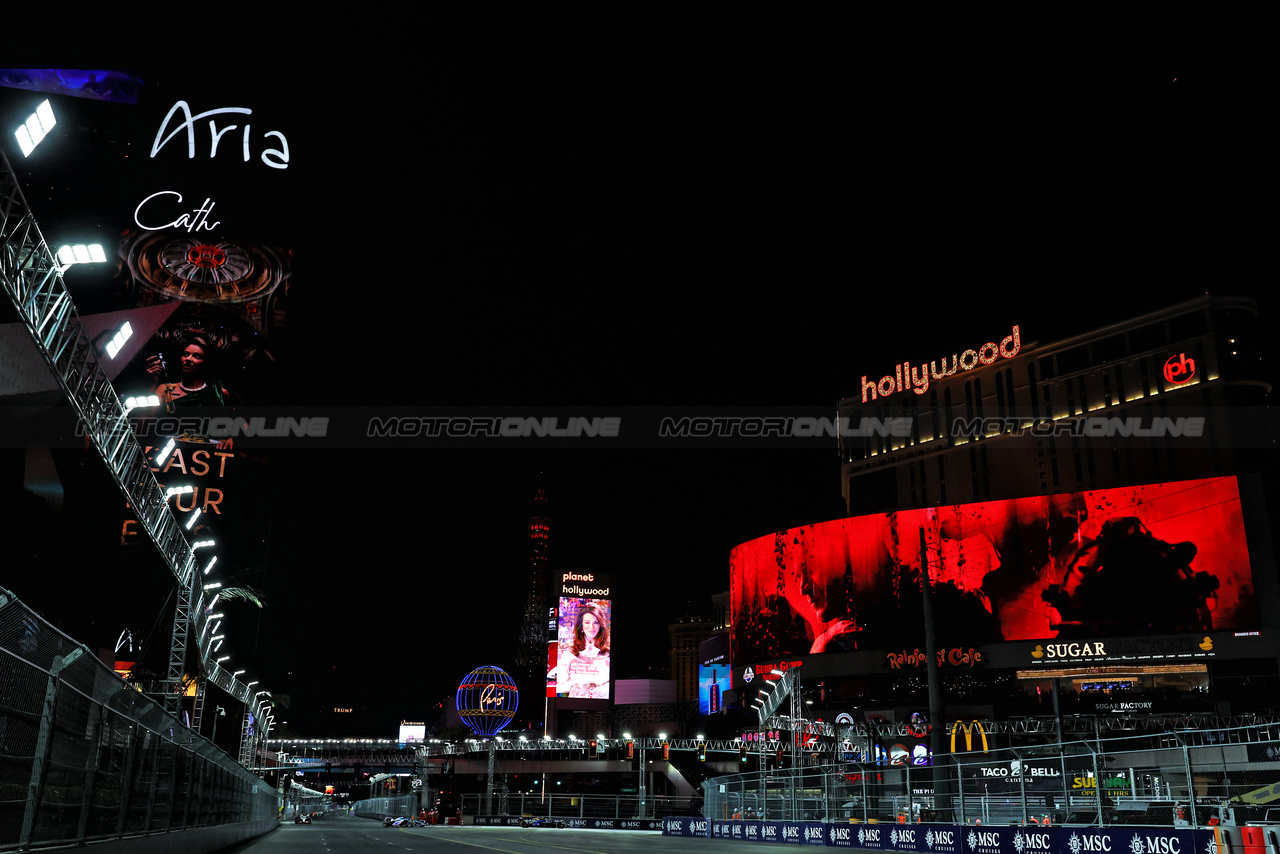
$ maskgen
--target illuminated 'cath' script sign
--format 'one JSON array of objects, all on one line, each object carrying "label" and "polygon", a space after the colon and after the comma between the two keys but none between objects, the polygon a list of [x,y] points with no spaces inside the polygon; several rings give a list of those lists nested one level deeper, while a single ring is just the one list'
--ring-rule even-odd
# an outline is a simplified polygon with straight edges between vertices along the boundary
[{"label": "illuminated 'cath' script sign", "polygon": [[[179,100],[171,108],[162,121],[152,146],[150,157],[154,159],[162,148],[182,131],[186,131],[188,146],[188,159],[194,159],[196,155],[196,122],[208,118],[210,139],[209,158],[215,158],[222,136],[238,128],[238,124],[231,124],[219,129],[216,120],[211,117],[229,114],[252,115],[252,109],[237,107],[218,108],[193,115],[187,102]],[[277,130],[268,130],[262,135],[264,140],[273,137],[279,141],[281,148],[267,148],[260,153],[260,160],[273,169],[287,169],[289,164],[289,147],[285,135]],[[244,162],[249,162],[252,154],[251,137],[251,125],[246,120],[242,133],[242,154]],[[170,122],[179,111],[184,119],[165,137]]]},{"label": "illuminated 'cath' script sign", "polygon": [[869,381],[865,374],[861,379],[861,399],[863,403],[904,391],[909,390],[921,396],[928,391],[931,380],[942,380],[955,374],[957,370],[968,371],[980,365],[989,365],[1001,358],[1013,358],[1020,350],[1020,328],[1015,324],[1010,335],[1001,339],[998,345],[994,342],[983,343],[977,350],[968,349],[958,354],[953,354],[949,365],[945,355],[939,360],[913,367],[909,361],[896,365],[894,374],[884,376],[877,382]]}]

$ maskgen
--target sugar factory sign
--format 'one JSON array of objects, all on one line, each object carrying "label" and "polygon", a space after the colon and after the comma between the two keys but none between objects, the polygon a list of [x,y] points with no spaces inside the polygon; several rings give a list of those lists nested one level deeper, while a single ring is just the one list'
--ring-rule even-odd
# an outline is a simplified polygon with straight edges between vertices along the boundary
[{"label": "sugar factory sign", "polygon": [[865,374],[861,379],[861,399],[864,403],[908,390],[920,395],[928,391],[931,380],[942,380],[954,375],[958,370],[969,371],[980,365],[989,365],[1001,358],[1013,358],[1020,350],[1020,328],[1015,324],[1010,335],[1000,340],[999,344],[992,342],[983,343],[978,349],[968,349],[958,354],[953,354],[949,364],[945,356],[938,360],[913,367],[909,361],[895,365],[895,373],[884,376],[877,382],[869,381]]}]

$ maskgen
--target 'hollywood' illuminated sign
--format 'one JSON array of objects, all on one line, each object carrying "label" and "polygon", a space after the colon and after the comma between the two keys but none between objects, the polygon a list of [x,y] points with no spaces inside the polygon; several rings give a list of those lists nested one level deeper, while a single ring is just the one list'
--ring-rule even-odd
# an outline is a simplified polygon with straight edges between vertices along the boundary
[{"label": "'hollywood' illuminated sign", "polygon": [[928,391],[931,380],[942,380],[955,374],[957,370],[969,371],[980,365],[991,365],[1000,358],[1013,358],[1020,350],[1020,327],[1014,325],[1010,336],[1003,338],[998,345],[993,342],[984,343],[977,350],[969,349],[953,355],[949,366],[945,356],[940,360],[912,368],[910,361],[895,365],[895,373],[883,377],[877,382],[870,382],[865,375],[861,378],[861,398],[863,403],[907,390],[922,395]]}]

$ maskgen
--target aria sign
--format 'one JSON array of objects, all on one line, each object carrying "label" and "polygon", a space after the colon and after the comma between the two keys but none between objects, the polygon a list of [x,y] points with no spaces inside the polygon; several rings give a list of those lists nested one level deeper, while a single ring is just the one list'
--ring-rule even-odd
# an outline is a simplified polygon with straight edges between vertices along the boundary
[{"label": "aria sign", "polygon": [[[189,160],[196,157],[196,123],[209,118],[209,159],[215,158],[223,136],[237,129],[239,125],[230,123],[219,129],[217,117],[225,115],[252,116],[252,109],[237,107],[218,108],[193,115],[187,101],[179,100],[170,109],[161,122],[150,151],[150,158],[155,159],[165,145],[185,130]],[[216,203],[207,197],[201,206],[189,212],[178,213],[171,221],[157,224],[155,209],[164,209],[164,204],[147,205],[161,196],[176,196],[176,204],[182,204],[182,194],[173,190],[163,190],[147,197],[135,208],[134,221],[144,231],[155,231],[173,228],[189,232],[215,229],[220,223],[209,218]],[[272,169],[288,169],[290,156],[288,141],[284,134],[276,130],[269,130],[262,134],[262,140],[277,140],[281,148],[266,147],[259,154],[260,161]],[[241,135],[241,157],[248,164],[253,154],[251,139],[251,123],[245,121]],[[179,113],[183,119],[170,131],[170,124]],[[160,214],[160,218],[170,216],[175,211]],[[148,207],[147,215],[143,214],[144,205]]]},{"label": "aria sign", "polygon": [[864,403],[907,390],[922,395],[928,391],[931,380],[942,380],[954,375],[958,370],[969,371],[980,365],[989,365],[1001,358],[1013,358],[1020,350],[1020,328],[1015,324],[1011,334],[1000,340],[999,344],[988,342],[981,345],[977,350],[969,349],[953,356],[949,366],[945,356],[941,358],[941,368],[938,361],[912,368],[910,361],[895,365],[895,374],[883,376],[878,382],[872,382],[864,375],[861,379],[861,398]]},{"label": "aria sign", "polygon": [[[234,123],[219,129],[215,120],[210,117],[231,114],[252,115],[252,109],[236,107],[219,108],[193,115],[187,102],[179,100],[170,109],[160,124],[149,156],[154,159],[162,148],[179,133],[186,131],[188,147],[188,160],[196,157],[196,122],[209,117],[210,142],[209,157],[215,158],[222,135],[238,128]],[[289,164],[289,149],[287,140],[283,133],[275,130],[268,130],[263,135],[264,139],[274,137],[280,141],[281,149],[268,148],[261,152],[260,158],[263,163],[274,169],[287,169]],[[245,163],[251,159],[251,125],[246,121],[242,134],[242,156]],[[166,136],[163,135],[177,112],[182,112],[184,120]]]}]

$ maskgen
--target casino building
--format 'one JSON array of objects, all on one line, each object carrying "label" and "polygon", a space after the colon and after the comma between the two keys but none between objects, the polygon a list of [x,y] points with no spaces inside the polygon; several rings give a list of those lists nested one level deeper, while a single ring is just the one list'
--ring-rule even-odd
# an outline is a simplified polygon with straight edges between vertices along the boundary
[{"label": "casino building", "polygon": [[1050,343],[1038,342],[1028,328],[977,331],[969,350],[917,354],[879,375],[858,376],[855,394],[840,402],[842,486],[848,517],[780,532],[742,544],[731,552],[734,687],[756,693],[746,678],[801,663],[806,696],[825,719],[905,720],[927,705],[921,577],[929,567],[933,620],[948,716],[1001,719],[1052,714],[1051,692],[1062,714],[1242,714],[1280,706],[1276,637],[1280,630],[1280,592],[1270,533],[1273,512],[1263,477],[1271,444],[1257,305],[1249,299],[1207,296]]},{"label": "casino building", "polygon": [[[845,438],[841,444],[843,493],[850,516],[906,507],[922,507],[1206,477],[1248,469],[1260,438],[1258,414],[1271,385],[1263,379],[1257,308],[1251,299],[1204,297],[1046,345],[1028,339],[1020,328],[1000,333],[1006,337],[957,354],[920,353],[929,362],[903,362],[884,378],[861,376],[860,394],[840,401],[839,414],[857,425],[864,419],[909,419],[910,435]],[[1098,418],[1139,419],[1130,436],[1101,437]],[[1205,419],[1201,436],[1177,435],[1178,417]]]}]

